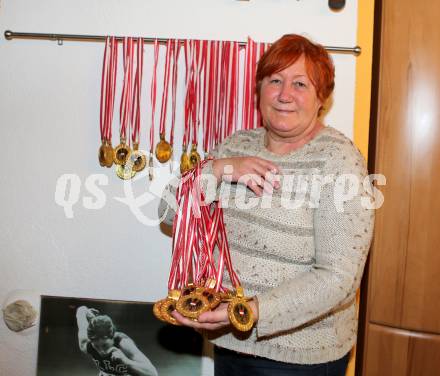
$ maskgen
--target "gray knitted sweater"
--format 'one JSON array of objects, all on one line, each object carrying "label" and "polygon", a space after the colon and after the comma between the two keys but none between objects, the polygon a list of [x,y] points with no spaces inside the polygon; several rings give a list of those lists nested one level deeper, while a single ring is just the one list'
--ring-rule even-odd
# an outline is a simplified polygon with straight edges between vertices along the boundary
[{"label": "gray knitted sweater", "polygon": [[[282,171],[280,178],[281,188],[273,193],[259,198],[242,184],[222,183],[215,191],[204,185],[209,201],[220,199],[224,208],[224,215],[233,264],[247,296],[257,296],[259,304],[259,319],[255,328],[245,335],[227,331],[209,333],[209,337],[216,345],[241,352],[290,363],[314,364],[339,359],[351,349],[356,341],[357,321],[355,297],[362,275],[372,236],[374,217],[374,210],[366,208],[372,202],[370,181],[364,179],[367,173],[364,159],[350,140],[334,128],[326,127],[304,146],[286,155],[278,155],[266,150],[264,143],[265,128],[238,132],[227,139],[212,153],[215,158],[238,156],[256,156],[273,161]],[[159,207],[160,216],[169,208],[175,208],[174,194],[167,190]],[[171,223],[175,210],[168,210],[165,221]],[[212,174],[212,166],[209,162],[203,170],[203,174]],[[230,279],[225,275],[225,284],[230,286]]]}]

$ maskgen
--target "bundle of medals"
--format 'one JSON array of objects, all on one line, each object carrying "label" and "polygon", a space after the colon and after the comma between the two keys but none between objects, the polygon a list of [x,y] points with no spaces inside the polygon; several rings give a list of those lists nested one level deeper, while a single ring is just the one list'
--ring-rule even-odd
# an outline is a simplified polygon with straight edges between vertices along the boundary
[{"label": "bundle of medals", "polygon": [[[180,42],[175,40],[169,39],[167,42],[164,75],[161,112],[160,115],[160,140],[156,147],[155,153],[157,160],[161,163],[166,163],[172,158],[176,108],[177,80],[177,66],[180,50]],[[170,142],[166,141],[166,121],[168,98],[170,75],[172,76],[172,112],[171,123]],[[171,70],[171,60],[174,62]]]},{"label": "bundle of medals", "polygon": [[[195,321],[204,312],[215,309],[221,302],[228,302],[228,316],[232,325],[240,331],[248,331],[253,327],[254,321],[253,314],[237,275],[233,269],[223,216],[223,212],[217,201],[209,205],[205,205],[205,197],[200,185],[201,170],[208,160],[204,160],[195,167],[183,175],[176,193],[178,208],[173,225],[173,252],[168,285],[168,296],[154,304],[153,311],[157,318],[168,323],[179,325],[171,313],[176,310],[185,317]],[[222,282],[225,269],[228,273],[234,289],[229,290],[223,286]]]}]

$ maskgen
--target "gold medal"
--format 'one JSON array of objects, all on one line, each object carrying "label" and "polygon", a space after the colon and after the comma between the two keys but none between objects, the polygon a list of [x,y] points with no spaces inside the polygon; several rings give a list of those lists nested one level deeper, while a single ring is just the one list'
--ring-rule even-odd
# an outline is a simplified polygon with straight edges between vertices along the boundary
[{"label": "gold medal", "polygon": [[177,321],[171,314],[175,309],[176,311],[176,307],[177,299],[178,301],[180,295],[180,291],[174,290],[170,290],[166,299],[163,299],[160,308],[160,314],[162,318],[162,320],[171,324],[179,326],[180,325]]},{"label": "gold medal", "polygon": [[216,289],[210,288],[203,288],[200,292],[201,295],[207,300],[209,305],[209,309],[212,310],[216,308],[220,303],[221,301],[221,297],[219,293],[214,290]]},{"label": "gold medal", "polygon": [[200,154],[197,151],[197,146],[196,144],[192,144],[192,146],[189,158],[190,159],[191,167],[195,167],[201,160]]},{"label": "gold medal", "polygon": [[186,147],[184,146],[182,154],[180,161],[180,170],[181,174],[183,174],[187,171],[191,169],[191,163],[186,151]]},{"label": "gold medal", "polygon": [[121,138],[120,144],[115,148],[114,153],[114,163],[120,165],[125,165],[127,162],[130,156],[131,152],[131,150],[128,144],[126,144],[126,140],[123,138]]},{"label": "gold medal", "polygon": [[231,323],[234,327],[240,331],[244,332],[248,331],[252,328],[254,324],[254,320],[253,313],[249,305],[244,298],[235,297],[231,300],[228,306],[228,316]]},{"label": "gold medal", "polygon": [[109,168],[113,165],[114,148],[113,150],[113,148],[110,140],[107,140],[105,147],[104,145],[105,151],[105,159],[106,167]]},{"label": "gold medal", "polygon": [[156,157],[160,163],[165,163],[171,158],[172,154],[172,147],[165,139],[165,138],[164,134],[160,134],[160,141],[156,146],[156,148],[155,153]]},{"label": "gold medal", "polygon": [[132,178],[136,175],[136,170],[135,172],[131,165],[116,165],[116,174],[120,179],[124,180],[128,180]]},{"label": "gold medal", "polygon": [[104,167],[106,166],[105,159],[105,140],[102,140],[102,144],[99,149],[98,153],[98,157],[100,165],[100,166]]},{"label": "gold medal", "polygon": [[109,168],[112,166],[113,166],[113,161],[115,156],[115,152],[113,149],[113,147],[111,141],[107,141],[107,145],[105,145],[105,166]]},{"label": "gold medal", "polygon": [[187,295],[182,295],[177,302],[176,306],[176,310],[184,316],[193,319],[197,319],[200,314],[209,310],[210,306],[208,300],[199,293],[192,293]]},{"label": "gold medal", "polygon": [[133,150],[130,156],[130,162],[132,166],[133,171],[137,172],[141,171],[145,168],[146,164],[146,157],[144,153],[138,150],[138,143],[134,143],[133,146]]},{"label": "gold medal", "polygon": [[244,332],[249,331],[253,327],[254,323],[254,318],[252,310],[247,302],[248,299],[244,297],[244,292],[241,286],[236,287],[235,295],[229,303],[228,308],[228,316],[231,323],[234,327],[240,331]]},{"label": "gold medal", "polygon": [[211,310],[215,309],[221,302],[222,301],[222,297],[221,293],[216,291],[215,288],[217,282],[214,278],[210,278],[206,280],[206,283],[202,284],[206,287],[203,287],[199,288],[198,292],[200,292],[208,301]]},{"label": "gold medal", "polygon": [[194,284],[190,283],[182,290],[181,296],[184,296],[192,294],[196,292],[196,286]]},{"label": "gold medal", "polygon": [[153,313],[156,317],[157,318],[162,321],[166,322],[165,318],[164,320],[161,313],[161,306],[165,299],[164,299],[157,301],[153,306]]},{"label": "gold medal", "polygon": [[98,153],[99,162],[102,167],[111,167],[113,163],[113,149],[110,142],[107,140],[103,140]]},{"label": "gold medal", "polygon": [[177,321],[171,314],[175,309],[176,311],[176,301],[172,299],[168,298],[162,302],[160,309],[161,316],[163,321],[167,322],[174,325],[180,325]]}]

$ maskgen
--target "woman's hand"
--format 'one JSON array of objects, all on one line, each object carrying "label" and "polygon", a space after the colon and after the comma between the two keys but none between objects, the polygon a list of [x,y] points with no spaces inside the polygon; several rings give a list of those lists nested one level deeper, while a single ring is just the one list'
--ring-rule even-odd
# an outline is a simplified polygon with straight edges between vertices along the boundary
[{"label": "woman's hand", "polygon": [[173,311],[172,315],[180,324],[191,327],[195,329],[199,329],[216,330],[230,325],[227,309],[229,303],[221,303],[215,310],[202,313],[198,318],[198,321],[194,321],[183,316],[177,311]]},{"label": "woman's hand", "polygon": [[225,158],[215,159],[213,162],[213,171],[219,183],[222,180],[232,182],[237,182],[245,184],[250,189],[258,196],[262,195],[263,191],[270,193],[273,189],[277,189],[281,186],[275,175],[280,173],[279,167],[270,161],[257,157],[232,157],[230,158]]},{"label": "woman's hand", "polygon": [[[172,316],[182,325],[191,327],[195,329],[215,330],[223,328],[231,325],[229,319],[227,309],[229,303],[221,303],[215,310],[202,313],[198,318],[197,321],[194,321],[185,317],[176,311],[172,311]],[[255,324],[258,320],[258,305],[257,300],[254,296],[254,298],[248,302],[253,313]]]}]

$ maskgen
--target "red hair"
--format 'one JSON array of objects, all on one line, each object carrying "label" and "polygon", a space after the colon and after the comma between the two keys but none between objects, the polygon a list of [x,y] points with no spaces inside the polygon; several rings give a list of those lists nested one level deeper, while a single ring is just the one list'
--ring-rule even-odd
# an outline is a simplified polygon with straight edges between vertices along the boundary
[{"label": "red hair", "polygon": [[306,38],[302,36],[294,34],[286,34],[275,42],[263,55],[258,63],[256,78],[256,85],[257,97],[259,97],[262,80],[266,77],[283,70],[296,62],[302,56],[304,56],[306,69],[307,73],[315,88],[319,100],[324,103],[331,94],[334,88],[334,66],[332,60],[326,50],[321,45],[315,44]]}]

